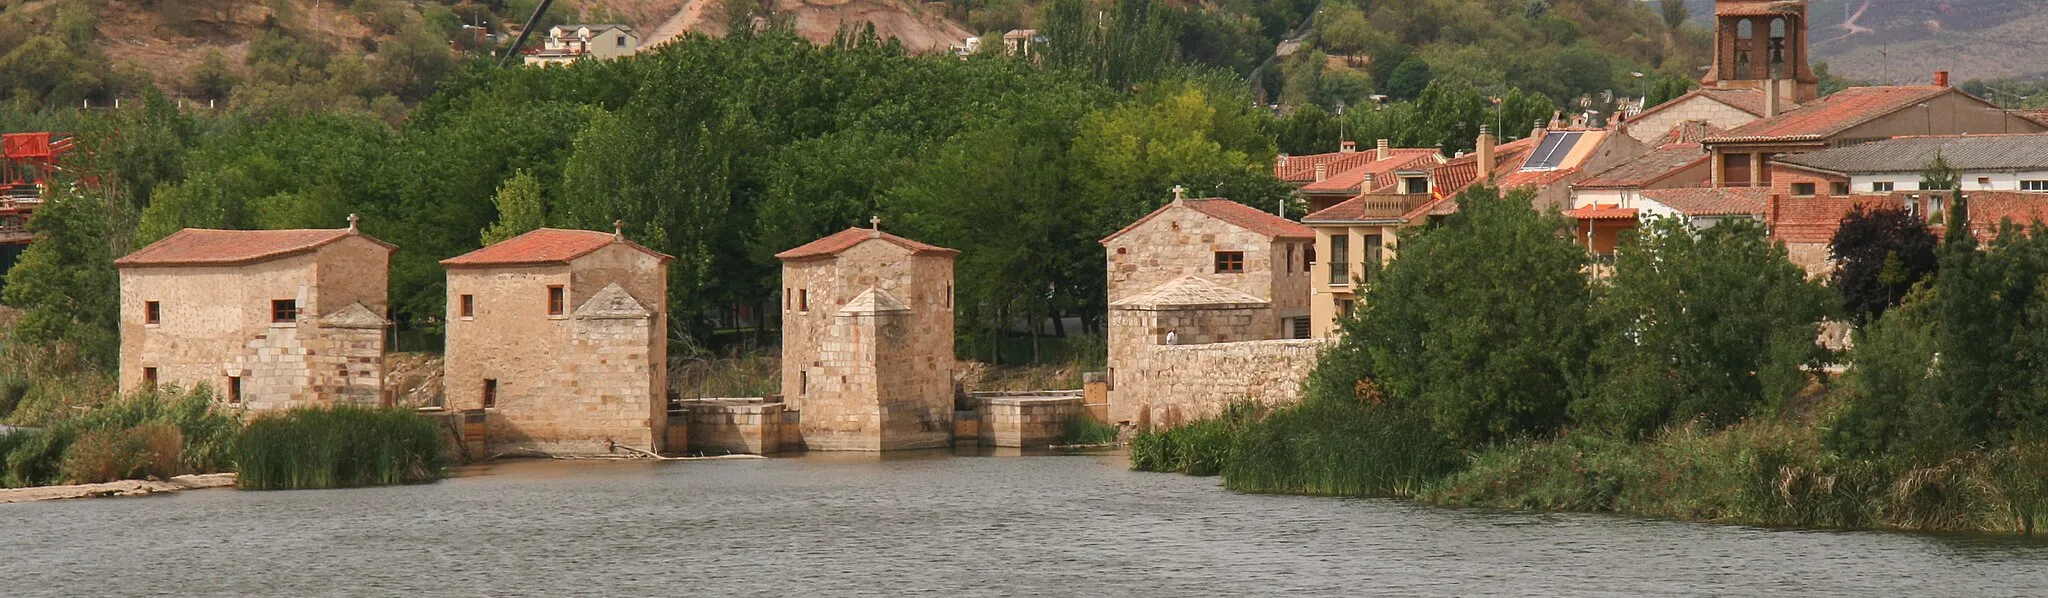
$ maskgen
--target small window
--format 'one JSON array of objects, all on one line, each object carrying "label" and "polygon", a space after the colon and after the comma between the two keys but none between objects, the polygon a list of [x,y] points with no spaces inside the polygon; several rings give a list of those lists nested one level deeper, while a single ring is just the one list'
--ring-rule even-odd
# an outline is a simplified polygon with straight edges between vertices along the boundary
[{"label": "small window", "polygon": [[142,369],[143,383],[148,387],[155,387],[158,383],[158,369],[155,367],[145,367]]},{"label": "small window", "polygon": [[1894,182],[1871,182],[1871,191],[1876,192],[1892,192],[1894,189]]},{"label": "small window", "polygon": [[227,402],[231,404],[238,404],[242,402],[242,378],[239,376],[230,376],[227,380]]},{"label": "small window", "polygon": [[2048,191],[2048,180],[2024,180],[2020,182],[2020,190],[2025,191]]},{"label": "small window", "polygon": [[1799,196],[1810,196],[1815,195],[1816,189],[1816,183],[1794,183],[1790,185],[1792,195]]},{"label": "small window", "polygon": [[808,393],[808,371],[799,371],[799,383],[798,396],[806,396]]},{"label": "small window", "polygon": [[1403,193],[1412,194],[1425,194],[1429,192],[1428,187],[1429,179],[1425,177],[1405,177],[1402,179],[1405,188]]},{"label": "small window", "polygon": [[949,283],[945,288],[946,295],[943,300],[945,309],[952,309],[954,299],[953,292],[953,286]]},{"label": "small window", "polygon": [[1369,277],[1373,268],[1383,264],[1384,255],[1383,236],[1375,234],[1365,236],[1365,246],[1363,247],[1365,262],[1368,266],[1360,275]]},{"label": "small window", "polygon": [[798,312],[808,312],[808,293],[807,289],[798,289]]},{"label": "small window", "polygon": [[1991,177],[1977,177],[1977,183],[1980,188],[1988,189],[1991,184]]},{"label": "small window", "polygon": [[147,301],[145,304],[145,323],[151,325],[161,324],[161,310],[160,303],[156,301]]},{"label": "small window", "polygon": [[464,294],[460,296],[460,317],[465,318],[473,318],[475,313],[475,303],[474,296],[470,294]]},{"label": "small window", "polygon": [[627,38],[625,36],[621,35],[616,38],[616,46],[621,48],[626,47],[627,42]]},{"label": "small window", "polygon": [[1295,258],[1296,248],[1292,243],[1287,246],[1287,254],[1286,258],[1287,268],[1287,272],[1291,274],[1295,273]]},{"label": "small window", "polygon": [[1308,244],[1304,246],[1305,252],[1303,256],[1303,271],[1306,272],[1311,270],[1316,261],[1315,244]]},{"label": "small window", "polygon": [[784,311],[786,312],[790,311],[792,300],[793,302],[793,295],[790,288],[785,287],[783,294]]},{"label": "small window", "polygon": [[497,401],[498,381],[494,379],[484,379],[482,387],[482,403],[484,408],[495,408]]},{"label": "small window", "polygon": [[1349,263],[1349,232],[1331,236],[1332,253],[1329,268],[1329,284],[1335,285],[1348,284],[1350,281],[1348,269]]},{"label": "small window", "polygon": [[1220,251],[1215,253],[1215,273],[1241,273],[1245,271],[1244,256],[1243,251]]},{"label": "small window", "polygon": [[1849,184],[1846,182],[1831,182],[1829,187],[1831,196],[1845,196],[1849,194]]},{"label": "small window", "polygon": [[298,315],[298,308],[295,300],[272,300],[272,319],[273,323],[292,323],[296,322]]},{"label": "small window", "polygon": [[550,285],[548,288],[548,315],[563,315],[565,311],[566,300],[564,287],[560,285]]},{"label": "small window", "polygon": [[1351,299],[1341,299],[1337,300],[1338,314],[1341,318],[1341,316],[1349,315],[1352,311],[1355,305],[1355,301]]}]

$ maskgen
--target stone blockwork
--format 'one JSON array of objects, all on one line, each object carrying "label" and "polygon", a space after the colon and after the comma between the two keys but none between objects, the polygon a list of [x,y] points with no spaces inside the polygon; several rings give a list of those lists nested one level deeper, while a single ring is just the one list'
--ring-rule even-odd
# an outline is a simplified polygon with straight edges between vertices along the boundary
[{"label": "stone blockwork", "polygon": [[949,446],[951,440],[953,405],[953,260],[957,252],[869,229],[850,229],[778,255],[784,262],[783,393],[791,407],[802,411],[801,440],[806,449],[872,451]]},{"label": "stone blockwork", "polygon": [[978,442],[983,446],[1028,448],[1041,447],[1063,443],[1067,422],[1076,417],[1087,417],[1082,391],[1051,391],[1039,393],[974,393],[980,424],[977,431]]},{"label": "stone blockwork", "polygon": [[1113,383],[1110,415],[1114,421],[1127,422],[1140,428],[1171,427],[1196,419],[1218,415],[1231,403],[1247,401],[1270,406],[1294,404],[1303,396],[1301,386],[1315,366],[1318,355],[1328,341],[1324,339],[1273,340],[1190,345],[1149,345],[1139,352],[1130,371],[1119,373]]},{"label": "stone blockwork", "polygon": [[348,229],[318,230],[232,231],[188,229],[119,260],[121,289],[121,388],[128,392],[150,382],[187,387],[206,385],[224,399],[254,411],[340,403],[377,405],[382,397],[385,318],[389,258],[395,247]]},{"label": "stone blockwork", "polygon": [[446,261],[449,320],[444,381],[446,406],[452,410],[486,409],[490,451],[527,449],[556,454],[611,453],[613,443],[659,452],[668,449],[666,389],[666,265],[671,258],[629,242],[616,233],[543,229]]},{"label": "stone blockwork", "polygon": [[688,450],[693,453],[714,454],[773,454],[785,449],[783,442],[785,422],[795,424],[794,412],[785,413],[784,403],[742,398],[717,398],[691,401],[684,404],[688,433]]},{"label": "stone blockwork", "polygon": [[[1108,300],[1113,303],[1141,294],[1182,277],[1195,276],[1269,302],[1276,318],[1270,330],[1261,330],[1256,338],[1285,338],[1291,330],[1282,330],[1279,324],[1308,316],[1310,292],[1309,263],[1314,240],[1313,232],[1299,224],[1224,199],[1190,199],[1170,203],[1102,241],[1107,254]],[[1240,271],[1218,271],[1218,253],[1233,252],[1243,256]]]}]

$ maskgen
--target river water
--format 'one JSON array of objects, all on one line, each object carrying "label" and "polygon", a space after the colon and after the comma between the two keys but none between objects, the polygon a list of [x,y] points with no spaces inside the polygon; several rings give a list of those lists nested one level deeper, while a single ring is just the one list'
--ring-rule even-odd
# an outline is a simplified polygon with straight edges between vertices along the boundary
[{"label": "river water", "polygon": [[2048,541],[2001,537],[1792,531],[1577,515],[1549,515],[1430,508],[1389,501],[1246,495],[1221,490],[1215,479],[1129,472],[1120,456],[962,457],[939,452],[901,456],[811,455],[798,458],[695,462],[511,462],[427,486],[298,492],[194,491],[165,496],[0,505],[0,596],[159,595],[358,596],[1451,596],[1649,596],[1672,595],[1866,596],[2048,596]]}]

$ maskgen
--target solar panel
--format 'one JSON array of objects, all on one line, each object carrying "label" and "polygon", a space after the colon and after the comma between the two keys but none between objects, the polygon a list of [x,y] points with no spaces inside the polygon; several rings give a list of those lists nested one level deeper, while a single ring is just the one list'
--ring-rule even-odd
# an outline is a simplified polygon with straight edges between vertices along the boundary
[{"label": "solar panel", "polygon": [[1582,136],[1582,132],[1552,132],[1547,134],[1538,147],[1525,162],[1522,171],[1554,170],[1559,167],[1562,161],[1571,151]]}]

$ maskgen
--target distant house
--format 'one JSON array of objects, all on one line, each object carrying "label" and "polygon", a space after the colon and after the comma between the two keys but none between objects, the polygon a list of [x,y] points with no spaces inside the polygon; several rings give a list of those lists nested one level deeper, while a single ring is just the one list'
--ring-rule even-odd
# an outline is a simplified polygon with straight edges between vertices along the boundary
[{"label": "distant house", "polygon": [[1701,123],[1717,129],[1726,129],[1745,125],[1766,116],[1765,94],[1759,90],[1740,88],[1732,89],[1700,88],[1627,118],[1626,129],[1629,135],[1647,144],[1662,145],[1661,139],[1674,130],[1690,123]]},{"label": "distant house", "polygon": [[617,24],[567,24],[550,27],[541,47],[525,51],[524,63],[528,65],[562,64],[586,58],[608,59],[633,53],[639,47],[640,37],[629,26]]},{"label": "distant house", "polygon": [[[1953,224],[1951,206],[1954,192],[1895,191],[1888,193],[1830,197],[1790,198],[1773,195],[1765,209],[1765,216],[1773,239],[1785,245],[1792,261],[1816,276],[1830,271],[1835,265],[1829,261],[1830,245],[1845,216],[1855,209],[1896,208],[1924,219],[1937,234],[1949,235],[1948,227]],[[1965,191],[1970,232],[1981,241],[1988,241],[1995,236],[2003,221],[2025,226],[2048,220],[2048,194],[2011,191]]]},{"label": "distant house", "polygon": [[658,453],[667,448],[667,264],[674,259],[625,239],[623,233],[543,228],[440,262],[447,272],[447,327],[444,376],[445,408],[484,415],[487,450],[526,449],[558,454],[610,453],[614,443]]},{"label": "distant house", "polygon": [[1677,217],[1697,228],[1705,228],[1733,219],[1761,220],[1765,215],[1770,194],[1768,189],[1744,188],[1673,187],[1640,190],[1618,203],[1587,203],[1563,214],[1574,223],[1574,241],[1588,248],[1596,257],[1612,258],[1622,233],[1634,229],[1641,222],[1662,217]]},{"label": "distant house", "polygon": [[396,246],[360,234],[352,218],[350,228],[309,230],[225,230],[185,229],[115,261],[120,277],[121,389],[125,392],[164,383],[190,388],[203,384],[214,388],[223,402],[257,411],[339,403],[376,405],[381,402],[390,257]]},{"label": "distant house", "polygon": [[1936,73],[1936,85],[1914,86],[1857,87],[1835,93],[1781,114],[1707,136],[1701,141],[1712,157],[1712,185],[1728,187],[1771,187],[1777,170],[1771,166],[1782,155],[1808,153],[1912,135],[2040,133],[2048,126],[2016,115],[1947,85],[1947,73]]},{"label": "distant house", "polygon": [[[1780,172],[1800,171],[1834,181],[1847,181],[1846,189],[1837,186],[1838,194],[1884,194],[1896,191],[1919,190],[1920,173],[1939,156],[1958,173],[1962,191],[2018,191],[2048,193],[2048,134],[2023,134],[2019,135],[1945,135],[1904,137],[1777,158],[1776,166]],[[1815,196],[1829,190],[1820,185],[1804,181],[1775,185],[1787,197]]]},{"label": "distant house", "polygon": [[1016,56],[1031,56],[1033,45],[1043,43],[1046,39],[1034,29],[1017,29],[1005,33],[1002,37],[1005,54]]},{"label": "distant house", "polygon": [[1106,250],[1108,302],[1113,303],[1151,291],[1179,278],[1194,276],[1267,302],[1266,325],[1257,331],[1257,338],[1308,338],[1310,311],[1309,267],[1315,258],[1313,244],[1315,233],[1303,225],[1224,198],[1177,198],[1100,241]]},{"label": "distant house", "polygon": [[1591,176],[1636,159],[1649,151],[1642,142],[1613,128],[1559,127],[1554,123],[1551,127],[1531,136],[1536,142],[1521,157],[1518,165],[1496,168],[1495,185],[1504,192],[1525,189],[1535,192],[1532,203],[1537,209],[1566,208],[1572,205],[1572,185]]},{"label": "distant house", "polygon": [[1397,194],[1426,197],[1430,194],[1430,172],[1445,162],[1436,148],[1393,148],[1388,140],[1380,139],[1374,149],[1362,152],[1357,150],[1355,142],[1343,141],[1338,152],[1297,156],[1281,155],[1275,158],[1274,176],[1297,186],[1299,195],[1307,202],[1309,212],[1313,213],[1362,195],[1375,194]]}]

